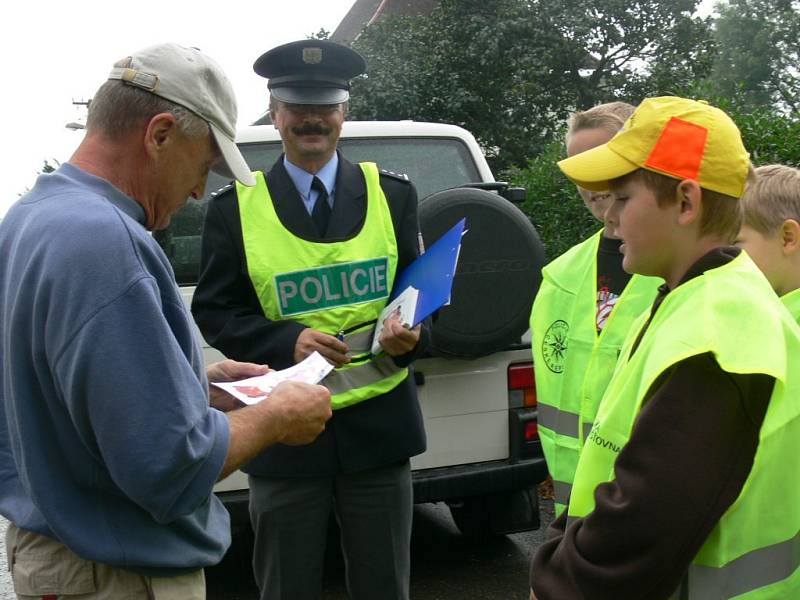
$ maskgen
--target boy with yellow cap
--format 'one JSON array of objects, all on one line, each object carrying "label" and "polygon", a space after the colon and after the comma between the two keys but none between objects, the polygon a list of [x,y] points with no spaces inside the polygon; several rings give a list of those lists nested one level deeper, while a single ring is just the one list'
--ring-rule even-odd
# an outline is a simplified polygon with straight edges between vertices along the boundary
[{"label": "boy with yellow cap", "polygon": [[605,218],[621,240],[626,271],[665,279],[652,308],[631,329],[580,458],[567,511],[553,524],[548,541],[535,554],[531,569],[531,597],[546,600],[573,598],[612,599],[800,598],[800,510],[800,469],[793,463],[800,454],[800,330],[773,292],[769,283],[745,252],[731,245],[742,221],[739,203],[752,170],[738,130],[727,114],[702,102],[673,97],[645,99],[617,135],[606,144],[558,163],[572,181],[587,189],[610,189],[615,199]]},{"label": "boy with yellow cap", "polygon": [[800,170],[785,165],[769,165],[756,168],[757,182],[749,186],[742,200],[743,222],[737,242],[750,256],[762,271],[795,319],[800,323]]},{"label": "boy with yellow cap", "polygon": [[[569,498],[579,455],[606,387],[613,373],[620,347],[633,321],[650,306],[663,280],[626,273],[622,267],[623,257],[619,250],[621,242],[606,226],[555,259],[542,270],[543,279],[532,308],[530,322],[538,404],[538,421],[541,444],[553,482],[556,515],[562,513]],[[571,115],[566,141],[566,156],[570,157],[607,142],[618,132],[635,107],[622,101],[599,105]],[[578,191],[587,208],[598,221],[602,222],[611,198],[607,190],[591,191],[578,187]]]}]

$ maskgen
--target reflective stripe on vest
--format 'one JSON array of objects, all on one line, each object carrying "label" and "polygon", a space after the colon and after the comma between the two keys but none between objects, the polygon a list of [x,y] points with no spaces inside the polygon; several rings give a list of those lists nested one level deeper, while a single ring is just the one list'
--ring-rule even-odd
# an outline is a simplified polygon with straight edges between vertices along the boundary
[{"label": "reflective stripe on vest", "polygon": [[781,297],[782,301],[796,321],[800,324],[800,288],[799,288]]},{"label": "reflective stripe on vest", "polygon": [[296,237],[284,227],[276,213],[262,172],[255,172],[256,187],[236,186],[248,272],[265,315],[269,320],[293,320],[331,335],[345,330],[351,363],[334,370],[322,383],[332,391],[332,408],[339,409],[390,391],[407,377],[409,369],[397,367],[389,356],[372,357],[369,353],[375,323],[391,291],[397,265],[397,245],[388,204],[380,186],[379,173],[374,163],[360,163],[367,189],[367,209],[362,229],[351,239],[313,242]]},{"label": "reflective stripe on vest", "polygon": [[676,597],[698,599],[736,598],[759,599],[800,597],[800,554],[796,540],[800,527],[800,473],[787,457],[800,454],[800,329],[777,299],[767,281],[744,252],[734,260],[680,285],[664,299],[632,357],[629,351],[639,331],[633,328],[623,347],[621,362],[602,401],[592,430],[581,455],[568,509],[570,522],[593,511],[595,487],[614,478],[614,462],[627,442],[648,390],[663,372],[686,358],[712,352],[721,368],[728,373],[763,373],[777,380],[759,434],[759,444],[751,470],[738,498],[726,511],[697,554]]},{"label": "reflective stripe on vest", "polygon": [[572,490],[572,482],[565,482],[554,479],[553,481],[554,497],[554,502],[565,507],[568,503]]},{"label": "reflective stripe on vest", "polygon": [[588,434],[601,398],[612,375],[620,347],[634,319],[651,306],[662,280],[634,275],[627,284],[599,336],[596,325],[597,301],[597,254],[603,229],[590,238],[566,252],[543,269],[543,280],[533,306],[531,316],[532,348],[535,365],[540,439],[556,493],[556,515],[565,508],[564,494],[568,494],[574,475],[581,447]]},{"label": "reflective stripe on vest", "polygon": [[[754,550],[719,568],[697,565],[691,565],[678,591],[672,598],[676,600],[706,600],[712,598],[734,598],[788,579],[797,569],[798,556],[800,556],[800,532],[792,538],[776,544]],[[790,598],[777,589],[775,594],[763,597],[782,598]]]},{"label": "reflective stripe on vest", "polygon": [[365,354],[370,351],[373,337],[374,337],[375,330],[374,326],[371,328],[351,333],[344,336],[343,340],[348,347],[348,356],[352,358],[361,355]]},{"label": "reflective stripe on vest", "polygon": [[579,437],[580,418],[578,414],[564,410],[560,410],[553,406],[546,404],[540,404],[538,407],[538,423],[541,428],[543,426],[552,429],[562,435],[577,438]]}]

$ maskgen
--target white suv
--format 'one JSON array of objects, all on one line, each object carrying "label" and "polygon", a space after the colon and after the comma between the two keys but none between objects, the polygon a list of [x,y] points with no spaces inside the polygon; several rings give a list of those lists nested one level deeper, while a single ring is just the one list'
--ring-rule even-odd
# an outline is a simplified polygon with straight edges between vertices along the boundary
[{"label": "white suv", "polygon": [[[420,200],[419,214],[423,238],[430,243],[465,215],[469,231],[464,239],[451,305],[441,309],[433,328],[433,344],[429,354],[415,362],[415,374],[428,440],[427,452],[412,459],[415,502],[447,502],[458,527],[464,533],[486,535],[533,529],[539,527],[538,502],[535,486],[548,475],[538,439],[536,400],[529,339],[525,341],[530,306],[540,281],[544,250],[530,221],[512,202],[524,198],[524,191],[496,182],[473,136],[458,126],[402,121],[398,122],[345,122],[338,148],[350,161],[372,160],[385,170],[407,174],[416,186]],[[173,218],[169,229],[155,234],[173,264],[185,301],[189,306],[197,278],[203,217],[212,192],[199,201],[192,201]],[[251,168],[268,170],[283,151],[278,133],[271,125],[243,128],[236,139]],[[215,490],[230,508],[234,519],[246,518],[247,478],[239,471],[218,484]],[[228,182],[212,173],[207,189],[216,191]],[[207,363],[221,358],[219,351],[204,347]]]}]

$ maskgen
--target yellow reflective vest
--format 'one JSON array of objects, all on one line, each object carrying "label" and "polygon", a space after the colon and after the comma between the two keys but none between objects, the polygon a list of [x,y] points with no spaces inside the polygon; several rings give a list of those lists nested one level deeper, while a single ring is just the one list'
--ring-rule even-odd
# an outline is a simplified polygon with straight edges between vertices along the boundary
[{"label": "yellow reflective vest", "polygon": [[800,288],[788,293],[781,297],[782,301],[796,321],[800,322]]},{"label": "yellow reflective vest", "polygon": [[[759,373],[774,377],[776,381],[759,436],[759,444],[750,473],[737,500],[727,510],[698,553],[674,599],[712,600],[733,598],[751,600],[800,598],[800,472],[795,461],[800,452],[800,329],[780,303],[769,284],[744,251],[736,259],[680,285],[663,300],[632,357],[629,353],[640,327],[633,328],[625,342],[618,367],[604,397],[579,462],[568,510],[568,521],[588,515],[594,508],[594,491],[598,484],[613,480],[616,457],[627,442],[650,386],[671,366],[691,356],[712,352],[723,371],[740,374]],[[637,325],[644,325],[645,315]]]},{"label": "yellow reflective vest", "polygon": [[562,512],[568,500],[580,452],[595,416],[597,408],[614,370],[621,345],[634,320],[652,305],[662,279],[634,275],[625,287],[601,332],[597,333],[597,253],[603,230],[572,248],[543,268],[543,280],[533,305],[530,322],[537,394],[539,432],[543,450],[553,480],[557,514]]},{"label": "yellow reflective vest", "polygon": [[408,374],[408,368],[398,368],[389,355],[371,356],[370,349],[376,321],[391,291],[397,265],[398,251],[390,210],[380,184],[378,169],[374,163],[361,163],[367,190],[367,209],[364,225],[353,238],[342,241],[308,241],[295,236],[284,227],[277,216],[262,172],[255,172],[256,185],[248,188],[237,183],[238,204],[248,272],[265,315],[270,320],[293,320],[331,335],[343,331],[352,362],[333,371],[322,383],[332,391],[332,409],[340,409],[388,392],[402,382]]}]

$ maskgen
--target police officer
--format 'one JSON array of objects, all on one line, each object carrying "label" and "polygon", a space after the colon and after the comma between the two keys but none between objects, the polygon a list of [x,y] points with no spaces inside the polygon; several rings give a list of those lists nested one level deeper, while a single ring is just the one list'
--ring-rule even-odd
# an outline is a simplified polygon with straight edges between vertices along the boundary
[{"label": "police officer", "polygon": [[365,60],[355,51],[329,41],[305,40],[279,46],[262,55],[254,64],[255,72],[269,79],[271,119],[282,138],[284,153],[268,172],[254,172],[257,184],[253,189],[234,184],[210,202],[202,240],[201,274],[191,309],[207,341],[233,359],[268,363],[275,369],[289,368],[316,350],[337,367],[323,383],[331,390],[334,415],[315,443],[299,447],[276,445],[246,466],[250,484],[250,514],[255,534],[254,569],[262,599],[302,600],[320,597],[327,527],[332,509],[339,521],[349,595],[355,599],[404,599],[408,597],[412,494],[409,458],[425,450],[425,435],[410,363],[427,344],[428,326],[406,329],[393,319],[380,337],[384,352],[372,357],[369,352],[374,326],[397,275],[418,256],[417,191],[407,178],[379,170],[374,163],[352,164],[336,149],[349,99],[349,80],[365,71]]}]

